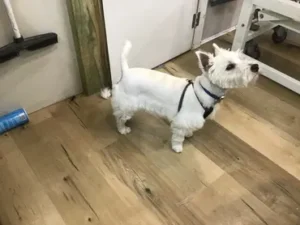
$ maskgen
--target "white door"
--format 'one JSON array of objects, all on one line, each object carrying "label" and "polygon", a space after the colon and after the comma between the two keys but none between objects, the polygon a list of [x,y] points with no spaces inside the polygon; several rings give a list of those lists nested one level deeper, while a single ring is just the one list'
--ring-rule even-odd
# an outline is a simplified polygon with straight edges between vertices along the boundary
[{"label": "white door", "polygon": [[129,64],[131,67],[135,66],[148,68],[152,68],[161,64],[177,56],[182,53],[191,49],[192,45],[194,30],[192,27],[192,19],[197,10],[197,6],[198,0],[103,0],[104,13],[106,26],[110,64],[112,75],[112,80],[114,83],[118,81],[120,76],[120,56],[124,42],[127,39],[131,41],[133,45],[129,58]]}]

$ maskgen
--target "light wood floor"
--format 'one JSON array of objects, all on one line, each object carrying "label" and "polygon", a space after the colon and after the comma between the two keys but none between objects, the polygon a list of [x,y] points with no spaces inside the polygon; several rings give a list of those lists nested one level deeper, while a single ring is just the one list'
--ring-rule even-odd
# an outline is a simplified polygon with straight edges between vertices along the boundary
[{"label": "light wood floor", "polygon": [[[300,97],[293,93],[262,77],[255,88],[231,91],[224,102],[215,121],[208,122],[202,130],[195,133],[194,137],[186,141],[183,154],[175,154],[170,149],[170,132],[167,124],[164,120],[139,112],[130,123],[134,131],[126,137],[117,134],[111,111],[110,103],[97,96],[85,97],[80,96],[57,104],[30,115],[31,123],[26,127],[17,129],[0,138],[0,225],[83,225],[88,224],[111,225],[271,225],[300,225]],[[179,76],[192,77],[200,73],[193,53],[188,53],[157,69]],[[283,61],[275,61],[276,55],[264,50],[262,59],[271,63],[274,58],[276,66],[293,74],[300,70],[295,58],[283,57]],[[228,46],[225,41],[217,41],[221,46]],[[208,50],[212,47],[208,44],[204,49]],[[283,47],[271,46],[273,50]]]}]

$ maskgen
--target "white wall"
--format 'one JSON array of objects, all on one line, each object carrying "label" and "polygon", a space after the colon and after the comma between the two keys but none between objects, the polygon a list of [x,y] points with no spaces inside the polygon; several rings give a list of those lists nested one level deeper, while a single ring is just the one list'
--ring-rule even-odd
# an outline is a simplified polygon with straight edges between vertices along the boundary
[{"label": "white wall", "polygon": [[[19,107],[24,107],[28,112],[32,112],[71,96],[81,92],[81,84],[71,32],[65,0],[11,0],[20,29],[24,37],[28,37],[42,33],[51,32],[57,33],[59,37],[59,43],[46,49],[42,49],[34,52],[23,52],[19,57],[0,65],[0,114]],[[0,47],[12,42],[12,33],[2,0],[0,0]]]}]

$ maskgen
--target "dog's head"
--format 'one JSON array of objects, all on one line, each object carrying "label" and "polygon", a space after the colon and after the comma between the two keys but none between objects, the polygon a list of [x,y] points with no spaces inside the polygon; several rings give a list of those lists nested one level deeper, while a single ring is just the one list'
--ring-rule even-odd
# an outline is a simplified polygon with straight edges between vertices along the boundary
[{"label": "dog's head", "polygon": [[200,68],[205,76],[214,84],[224,89],[246,87],[253,82],[254,84],[258,77],[259,65],[248,60],[241,53],[241,51],[231,51],[223,49],[219,47],[215,44],[213,44],[214,50],[214,54],[209,53],[201,51],[197,51],[196,54],[198,58]]}]

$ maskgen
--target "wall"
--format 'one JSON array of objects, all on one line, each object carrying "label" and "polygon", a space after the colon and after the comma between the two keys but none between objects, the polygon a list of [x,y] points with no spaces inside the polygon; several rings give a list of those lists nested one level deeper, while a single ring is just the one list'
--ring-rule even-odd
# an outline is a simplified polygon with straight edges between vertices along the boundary
[{"label": "wall", "polygon": [[[28,37],[42,33],[51,32],[56,32],[59,37],[59,43],[49,48],[40,50],[33,52],[23,52],[19,57],[0,65],[0,113],[6,112],[18,107],[24,107],[28,112],[32,112],[71,96],[81,92],[81,84],[76,59],[68,16],[66,4],[65,0],[50,0],[46,1],[36,0],[11,0],[20,29],[24,37]],[[0,46],[5,45],[12,41],[12,33],[2,0],[0,0]]]}]

